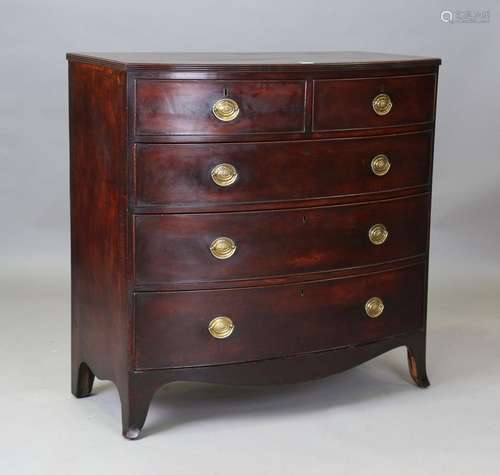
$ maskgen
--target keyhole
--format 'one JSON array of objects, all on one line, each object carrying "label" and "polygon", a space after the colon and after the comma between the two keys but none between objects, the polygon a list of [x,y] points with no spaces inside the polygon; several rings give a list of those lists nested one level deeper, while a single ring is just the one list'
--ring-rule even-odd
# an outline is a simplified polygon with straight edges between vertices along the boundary
[{"label": "keyhole", "polygon": [[299,290],[299,294],[302,298],[304,295],[304,290],[305,289],[301,288]]},{"label": "keyhole", "polygon": [[228,88],[223,88],[223,95],[224,97],[228,97],[229,93],[229,92]]},{"label": "keyhole", "polygon": [[303,223],[305,224],[307,221],[307,217],[304,215],[302,218]]}]

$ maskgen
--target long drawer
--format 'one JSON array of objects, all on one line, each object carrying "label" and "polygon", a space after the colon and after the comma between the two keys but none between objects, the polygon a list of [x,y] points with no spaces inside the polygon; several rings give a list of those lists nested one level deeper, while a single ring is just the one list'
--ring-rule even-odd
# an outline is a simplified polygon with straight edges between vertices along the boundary
[{"label": "long drawer", "polygon": [[424,185],[429,182],[430,155],[432,135],[428,132],[373,138],[286,142],[208,144],[136,144],[134,151],[135,204],[142,207],[161,206],[185,210],[198,209],[208,210],[223,205],[230,207],[243,204],[270,203],[314,199],[366,193],[372,193]]},{"label": "long drawer", "polygon": [[316,272],[375,264],[418,255],[426,252],[429,211],[429,195],[423,194],[410,197],[359,204],[274,211],[222,213],[146,215],[136,215],[134,219],[134,243],[135,277],[137,284],[197,283],[259,278]]},{"label": "long drawer", "polygon": [[135,367],[141,369],[183,366],[220,364],[286,356],[367,342],[419,329],[424,325],[423,309],[425,278],[425,265],[420,265],[369,275],[322,281],[304,284],[214,291],[158,292],[135,293]]}]

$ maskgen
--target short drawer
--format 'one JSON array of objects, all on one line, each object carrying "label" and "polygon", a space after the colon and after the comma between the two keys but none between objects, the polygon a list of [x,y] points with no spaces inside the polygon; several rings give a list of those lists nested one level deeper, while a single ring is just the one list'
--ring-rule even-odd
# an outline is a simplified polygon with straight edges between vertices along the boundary
[{"label": "short drawer", "polygon": [[138,369],[221,364],[287,356],[355,344],[360,344],[403,333],[415,331],[423,326],[425,265],[416,266],[369,275],[293,285],[213,291],[197,291],[154,293],[136,293],[135,298],[135,364]]},{"label": "short drawer", "polygon": [[430,122],[434,120],[436,78],[431,74],[425,75],[371,78],[367,79],[344,79],[318,80],[314,82],[314,96],[313,131],[327,131],[351,129],[358,129],[407,125]]},{"label": "short drawer", "polygon": [[213,81],[205,80],[195,81],[155,80],[137,79],[135,90],[135,114],[134,127],[136,135],[238,135],[243,134],[303,132],[305,127],[305,95],[306,85],[305,81]]},{"label": "short drawer", "polygon": [[287,142],[206,144],[136,144],[134,153],[135,201],[137,206],[161,206],[183,209],[204,209],[243,204],[270,203],[325,198],[347,195],[378,192],[422,185],[429,183],[431,143],[432,133],[425,133],[375,138]]},{"label": "short drawer", "polygon": [[418,196],[360,204],[273,211],[224,213],[145,215],[135,215],[135,276],[137,284],[151,284],[194,283],[252,279],[324,271],[368,265],[415,256],[426,251],[429,205],[428,194]]}]

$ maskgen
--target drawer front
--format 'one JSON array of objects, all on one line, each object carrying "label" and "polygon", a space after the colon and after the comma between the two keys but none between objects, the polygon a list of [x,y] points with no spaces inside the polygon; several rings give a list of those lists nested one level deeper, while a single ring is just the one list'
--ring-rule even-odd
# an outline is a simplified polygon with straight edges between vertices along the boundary
[{"label": "drawer front", "polygon": [[[367,342],[420,329],[423,325],[423,308],[425,285],[425,265],[416,266],[369,275],[295,285],[213,291],[197,291],[154,293],[137,293],[135,297],[135,362],[138,369],[217,364],[272,358]],[[212,321],[211,334],[208,327]]]},{"label": "drawer front", "polygon": [[385,191],[428,184],[431,147],[431,133],[416,134],[364,139],[344,139],[317,141],[215,144],[137,144],[135,150],[135,203],[140,206],[163,206],[185,208],[209,208],[218,206],[327,198],[343,195]]},{"label": "drawer front", "polygon": [[244,81],[204,81],[143,80],[139,79],[136,83],[135,118],[135,135],[230,135],[239,134],[303,132],[305,127],[305,81],[262,81],[258,82]]},{"label": "drawer front", "polygon": [[[429,205],[428,194],[413,197],[361,204],[277,211],[199,214],[135,215],[135,276],[137,284],[191,283],[260,278],[331,270],[373,264],[422,254],[426,251]],[[383,230],[376,224],[383,224],[388,232],[387,240],[381,244],[373,244],[368,236],[372,228],[372,238],[383,237]]]},{"label": "drawer front", "polygon": [[386,77],[367,79],[351,79],[319,80],[314,82],[314,100],[313,131],[320,131],[371,128],[405,125],[434,121],[434,105],[436,80],[434,75],[421,75],[402,77]]}]

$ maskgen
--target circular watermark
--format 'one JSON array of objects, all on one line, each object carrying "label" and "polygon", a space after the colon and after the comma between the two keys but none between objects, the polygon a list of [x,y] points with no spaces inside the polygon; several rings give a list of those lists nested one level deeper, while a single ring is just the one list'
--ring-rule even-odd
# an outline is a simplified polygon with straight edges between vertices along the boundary
[{"label": "circular watermark", "polygon": [[442,22],[446,23],[450,23],[453,22],[453,14],[451,11],[447,10],[443,10],[441,13],[440,17]]}]

